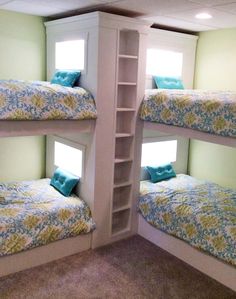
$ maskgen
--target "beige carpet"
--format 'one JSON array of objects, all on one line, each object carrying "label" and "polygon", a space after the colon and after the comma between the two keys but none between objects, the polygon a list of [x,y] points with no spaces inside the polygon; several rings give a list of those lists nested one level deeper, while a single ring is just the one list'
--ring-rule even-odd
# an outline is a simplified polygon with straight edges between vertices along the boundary
[{"label": "beige carpet", "polygon": [[197,271],[186,264],[138,236],[129,239],[92,251],[92,250],[56,261],[51,263],[5,277],[0,279],[0,299],[44,299],[49,298],[62,299],[66,298],[70,299],[77,298],[126,298],[185,299],[231,299],[236,298],[236,293],[228,289]]}]

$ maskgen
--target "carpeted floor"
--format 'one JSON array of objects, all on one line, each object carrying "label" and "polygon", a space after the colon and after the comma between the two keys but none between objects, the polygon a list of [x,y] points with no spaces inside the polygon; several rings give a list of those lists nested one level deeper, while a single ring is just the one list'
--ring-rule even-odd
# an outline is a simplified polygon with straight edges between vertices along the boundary
[{"label": "carpeted floor", "polygon": [[96,250],[91,250],[72,256],[41,266],[11,275],[0,279],[0,299],[44,299],[48,298],[52,299],[97,298],[132,298],[139,299],[144,298],[167,299],[231,299],[236,298],[236,293],[228,289],[211,279],[169,254],[149,242],[138,236],[130,238]]}]

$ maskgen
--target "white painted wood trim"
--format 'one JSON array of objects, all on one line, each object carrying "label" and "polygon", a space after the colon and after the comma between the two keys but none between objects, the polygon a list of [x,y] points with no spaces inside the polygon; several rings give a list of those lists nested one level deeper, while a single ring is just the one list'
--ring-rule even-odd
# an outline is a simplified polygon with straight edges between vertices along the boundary
[{"label": "white painted wood trim", "polygon": [[26,251],[8,256],[0,257],[0,277],[37,266],[71,255],[87,250],[91,248],[91,232],[90,234],[82,235],[75,237],[61,240],[42,246]]},{"label": "white painted wood trim", "polygon": [[96,120],[48,120],[36,121],[32,120],[26,121],[6,120],[8,121],[0,120],[0,137],[24,136],[46,135],[53,134],[63,133],[67,132],[74,133],[90,132],[94,131]]},{"label": "white painted wood trim", "polygon": [[97,12],[93,12],[65,18],[57,20],[45,22],[44,25],[47,27],[53,27],[61,24],[79,22],[83,23],[81,22],[96,20],[97,24],[98,25],[113,28],[122,28],[124,22],[130,26],[132,27],[132,25],[137,26],[141,28],[143,26],[151,26],[152,22],[147,21],[129,17],[102,12],[96,11]]},{"label": "white painted wood trim", "polygon": [[236,268],[219,260],[212,256],[208,255],[201,251],[196,249],[187,243],[183,241],[165,233],[157,229],[152,226],[140,215],[139,216],[138,234],[163,249],[180,259],[207,275],[228,287],[235,291],[236,291]]},{"label": "white painted wood trim", "polygon": [[181,39],[179,40],[181,41],[185,40],[183,39],[196,40],[196,42],[199,38],[198,36],[190,34],[183,33],[171,31],[162,29],[154,28],[150,28],[149,30],[149,34],[160,36],[164,36],[166,38],[170,37],[169,38],[173,37]]},{"label": "white painted wood trim", "polygon": [[192,139],[196,139],[208,142],[225,145],[227,146],[236,147],[236,138],[220,136],[191,129],[180,127],[162,124],[152,122],[144,121],[144,129],[151,130],[155,130],[166,133],[174,135],[177,135]]}]

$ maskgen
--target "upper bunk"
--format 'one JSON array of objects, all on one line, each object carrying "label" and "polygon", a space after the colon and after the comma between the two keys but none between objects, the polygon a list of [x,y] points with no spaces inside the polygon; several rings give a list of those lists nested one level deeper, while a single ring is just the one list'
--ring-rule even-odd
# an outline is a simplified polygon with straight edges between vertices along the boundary
[{"label": "upper bunk", "polygon": [[46,82],[34,81],[35,82],[15,80],[0,80],[0,136],[4,137],[7,136],[32,135],[59,133],[67,130],[81,132],[92,131],[97,114],[95,103],[91,93],[80,87],[76,87],[72,88]]},{"label": "upper bunk", "polygon": [[145,121],[143,126],[148,129],[163,131],[164,132],[187,137],[226,145],[236,147],[236,93],[230,92],[195,90],[171,89],[155,89],[153,90],[146,90],[145,96],[140,109],[140,118]]}]

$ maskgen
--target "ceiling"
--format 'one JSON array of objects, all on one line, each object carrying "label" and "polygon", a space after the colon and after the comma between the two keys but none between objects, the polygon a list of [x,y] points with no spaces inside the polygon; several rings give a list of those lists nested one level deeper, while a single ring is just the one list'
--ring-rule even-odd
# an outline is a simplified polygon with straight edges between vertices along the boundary
[{"label": "ceiling", "polygon": [[[169,27],[178,28],[191,31],[204,31],[225,28],[236,27],[236,1],[228,0],[63,0],[4,0],[0,0],[0,9],[13,11],[48,17],[57,17],[72,15],[97,10],[122,14],[147,20],[156,24]],[[212,15],[212,19],[202,20],[195,19],[195,15],[201,12],[207,12]]]}]

